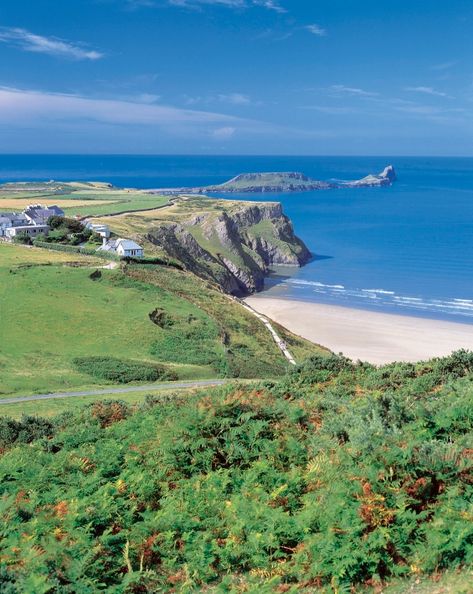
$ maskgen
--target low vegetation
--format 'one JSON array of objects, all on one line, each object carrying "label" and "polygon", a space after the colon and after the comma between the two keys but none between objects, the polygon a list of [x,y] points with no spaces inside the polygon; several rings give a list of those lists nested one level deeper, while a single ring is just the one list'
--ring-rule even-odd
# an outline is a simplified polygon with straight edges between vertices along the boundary
[{"label": "low vegetation", "polygon": [[47,236],[39,236],[40,241],[48,243],[57,243],[75,246],[87,242],[98,245],[102,244],[102,238],[91,230],[86,228],[82,222],[73,218],[58,216],[53,216],[49,218],[48,223],[50,230]]},{"label": "low vegetation", "polygon": [[105,380],[117,383],[125,384],[133,382],[154,382],[160,380],[173,380],[177,379],[177,375],[160,365],[133,361],[107,356],[88,356],[73,358],[73,365],[82,373],[88,374],[101,380]]},{"label": "low vegetation", "polygon": [[[469,592],[467,574],[473,563],[472,509],[473,491],[473,354],[461,350],[449,357],[415,364],[393,364],[381,368],[353,363],[340,356],[313,356],[279,380],[221,388],[192,396],[158,396],[134,407],[120,401],[96,402],[77,411],[50,419],[1,420],[0,482],[3,486],[0,590],[6,592],[64,593],[247,592],[436,592]],[[449,583],[463,584],[463,589],[448,589]],[[447,586],[440,590],[429,577]]]}]

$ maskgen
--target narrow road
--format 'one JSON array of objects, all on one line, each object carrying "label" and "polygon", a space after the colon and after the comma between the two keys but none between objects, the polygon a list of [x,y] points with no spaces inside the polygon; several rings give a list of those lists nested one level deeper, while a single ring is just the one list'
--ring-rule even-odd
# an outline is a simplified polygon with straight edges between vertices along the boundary
[{"label": "narrow road", "polygon": [[71,392],[40,394],[21,397],[9,398],[0,398],[0,405],[5,404],[11,404],[23,402],[52,399],[80,397],[87,396],[96,396],[112,394],[125,394],[135,392],[180,389],[187,389],[216,386],[225,384],[228,380],[218,379],[212,380],[202,380],[182,382],[173,382],[157,383],[145,385],[119,388],[109,388],[100,390]]}]

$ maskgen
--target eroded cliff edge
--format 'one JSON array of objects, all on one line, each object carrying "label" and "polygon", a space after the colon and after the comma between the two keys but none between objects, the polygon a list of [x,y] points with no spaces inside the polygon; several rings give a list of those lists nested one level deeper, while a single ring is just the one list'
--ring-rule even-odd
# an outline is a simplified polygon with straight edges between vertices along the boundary
[{"label": "eroded cliff edge", "polygon": [[295,235],[291,221],[283,212],[280,203],[261,203],[226,201],[188,197],[179,200],[164,220],[155,223],[147,232],[147,239],[171,257],[181,262],[186,268],[201,277],[218,283],[225,292],[236,295],[245,295],[262,290],[265,277],[272,265],[286,265],[301,266],[309,260],[311,255],[304,243]]}]

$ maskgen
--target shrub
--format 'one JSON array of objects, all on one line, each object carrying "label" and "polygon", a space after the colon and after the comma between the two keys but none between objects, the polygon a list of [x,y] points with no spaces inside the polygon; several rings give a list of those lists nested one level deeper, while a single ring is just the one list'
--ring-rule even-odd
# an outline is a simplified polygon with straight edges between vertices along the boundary
[{"label": "shrub", "polygon": [[4,450],[13,445],[19,443],[29,443],[37,439],[51,436],[54,432],[54,425],[47,419],[35,416],[23,416],[20,421],[15,420],[7,417],[0,417],[0,450]]},{"label": "shrub", "polygon": [[27,245],[32,245],[32,240],[30,236],[26,233],[24,232],[20,232],[14,236],[13,241],[15,243]]},{"label": "shrub", "polygon": [[168,380],[177,379],[176,375],[168,370],[163,366],[142,362],[103,356],[88,356],[75,358],[73,363],[77,370],[99,379],[120,383],[128,383],[136,381],[142,381],[153,382],[159,380]]}]

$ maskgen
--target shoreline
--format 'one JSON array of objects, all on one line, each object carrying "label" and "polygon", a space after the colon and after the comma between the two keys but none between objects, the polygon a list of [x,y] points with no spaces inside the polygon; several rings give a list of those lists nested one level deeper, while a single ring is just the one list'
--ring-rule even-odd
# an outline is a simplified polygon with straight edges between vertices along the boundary
[{"label": "shoreline", "polygon": [[285,327],[289,330],[313,342],[326,347],[337,353],[341,352],[353,360],[359,359],[376,364],[384,364],[395,361],[409,361],[413,362],[448,355],[453,351],[463,348],[473,350],[473,326],[468,324],[387,313],[373,312],[365,310],[288,299],[256,296],[250,296],[244,300],[257,311]]}]

